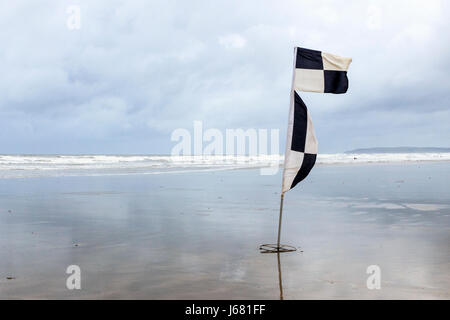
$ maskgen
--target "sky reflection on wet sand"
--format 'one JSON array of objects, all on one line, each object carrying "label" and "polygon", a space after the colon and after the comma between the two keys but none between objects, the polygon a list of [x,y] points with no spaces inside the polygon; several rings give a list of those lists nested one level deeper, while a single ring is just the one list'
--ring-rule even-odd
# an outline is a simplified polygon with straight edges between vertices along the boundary
[{"label": "sky reflection on wet sand", "polygon": [[[259,254],[258,245],[276,240],[280,184],[280,175],[260,176],[258,170],[229,171],[143,176],[70,177],[0,180],[0,298],[114,298],[163,299],[280,299],[277,256],[273,254]],[[302,185],[286,194],[282,242],[301,248],[302,252],[287,253],[280,256],[284,299],[382,298],[450,298],[450,219],[449,162],[405,165],[318,166]],[[82,273],[82,289],[70,291],[65,288],[66,268],[71,264],[80,265]],[[373,264],[380,265],[382,274],[381,290],[368,290],[366,286],[366,267]]]}]

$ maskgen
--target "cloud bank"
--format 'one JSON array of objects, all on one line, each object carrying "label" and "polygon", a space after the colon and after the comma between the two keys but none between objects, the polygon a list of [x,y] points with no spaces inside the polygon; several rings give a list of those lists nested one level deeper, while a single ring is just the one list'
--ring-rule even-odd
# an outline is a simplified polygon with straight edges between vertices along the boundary
[{"label": "cloud bank", "polygon": [[[294,45],[320,50],[354,58],[349,70],[350,88],[346,95],[302,94],[313,118],[319,142],[319,152],[336,152],[363,147],[409,145],[446,147],[450,138],[450,81],[447,73],[450,69],[449,30],[448,26],[449,4],[443,1],[347,1],[345,5],[328,1],[78,1],[3,2],[0,6],[0,39],[3,44],[0,54],[1,73],[0,82],[0,153],[169,153],[174,143],[170,141],[170,133],[177,128],[191,129],[194,120],[202,120],[205,128],[281,128],[280,138],[283,143],[287,121]],[[67,26],[68,15],[67,8],[71,5],[80,6],[80,29],[70,30]]]}]

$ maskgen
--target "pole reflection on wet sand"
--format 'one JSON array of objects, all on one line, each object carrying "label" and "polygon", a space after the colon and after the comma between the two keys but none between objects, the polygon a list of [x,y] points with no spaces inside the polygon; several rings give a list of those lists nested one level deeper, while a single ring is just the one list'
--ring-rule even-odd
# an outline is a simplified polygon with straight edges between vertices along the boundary
[{"label": "pole reflection on wet sand", "polygon": [[280,300],[283,300],[283,295],[282,278],[281,265],[280,258],[280,254],[281,253],[277,252],[277,256],[278,272],[279,287],[280,291]]}]

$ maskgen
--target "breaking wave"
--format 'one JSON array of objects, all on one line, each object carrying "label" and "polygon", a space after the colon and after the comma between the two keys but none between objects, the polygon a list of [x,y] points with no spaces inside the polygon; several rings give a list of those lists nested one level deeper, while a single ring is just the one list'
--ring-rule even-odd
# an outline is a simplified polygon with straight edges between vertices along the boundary
[{"label": "breaking wave", "polygon": [[[285,156],[276,154],[276,155],[239,156],[231,155],[185,156],[153,155],[0,155],[0,178],[17,178],[49,176],[113,175],[146,174],[155,174],[205,170],[226,170],[250,168],[258,168],[282,165]],[[392,163],[434,161],[450,161],[450,153],[393,153],[371,154],[340,154],[318,154],[317,164],[322,165],[356,164],[373,163]]]}]

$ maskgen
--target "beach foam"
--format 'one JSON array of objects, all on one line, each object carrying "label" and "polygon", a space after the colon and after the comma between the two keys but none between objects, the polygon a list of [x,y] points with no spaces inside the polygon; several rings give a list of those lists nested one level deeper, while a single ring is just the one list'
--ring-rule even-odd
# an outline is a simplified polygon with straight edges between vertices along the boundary
[{"label": "beach foam", "polygon": [[[227,170],[249,168],[259,168],[283,164],[284,155],[274,155],[238,156],[232,155],[184,156],[154,155],[0,155],[0,178],[19,178],[39,176],[95,175],[124,174],[158,174],[162,173],[198,170]],[[450,153],[404,153],[362,154],[318,154],[317,164],[327,165],[350,164],[419,162],[426,161],[450,161]]]}]

